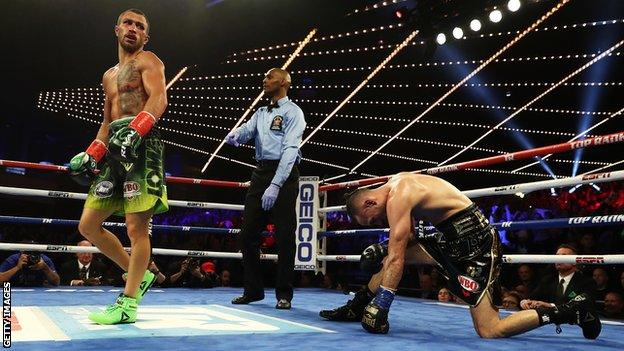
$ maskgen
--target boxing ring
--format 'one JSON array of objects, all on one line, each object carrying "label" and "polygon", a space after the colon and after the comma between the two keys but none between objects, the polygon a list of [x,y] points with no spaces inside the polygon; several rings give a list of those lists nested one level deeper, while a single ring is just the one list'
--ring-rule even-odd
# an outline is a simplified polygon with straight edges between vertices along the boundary
[{"label": "boxing ring", "polygon": [[621,350],[624,346],[622,323],[604,321],[601,335],[595,342],[584,339],[579,328],[575,326],[563,325],[563,334],[556,334],[554,325],[539,328],[525,334],[507,339],[484,340],[479,338],[474,331],[466,306],[398,296],[394,301],[390,317],[391,329],[388,335],[375,335],[364,332],[359,323],[333,322],[322,320],[318,315],[318,309],[342,305],[348,297],[334,290],[316,289],[295,289],[292,309],[286,312],[274,309],[273,290],[267,289],[265,300],[247,305],[230,305],[231,298],[240,293],[240,289],[227,288],[197,289],[170,288],[150,290],[140,307],[139,318],[135,324],[108,326],[93,326],[86,317],[89,312],[98,309],[122,289],[92,289],[84,287],[51,289],[15,289],[13,293],[14,309],[18,316],[24,316],[20,323],[23,333],[31,333],[29,341],[18,341],[16,331],[12,348],[19,350],[65,350],[69,349],[94,350],[116,349],[139,350],[173,349],[178,350],[295,350],[352,350],[363,349],[386,350],[416,349],[429,350],[518,350],[532,347],[554,350]]},{"label": "boxing ring", "polygon": [[[296,289],[292,310],[282,311],[274,309],[274,292],[267,288],[265,300],[247,305],[230,305],[230,299],[239,293],[241,288],[188,289],[180,288],[152,288],[140,308],[139,319],[133,324],[102,326],[91,323],[87,318],[88,313],[103,307],[121,288],[101,287],[12,288],[10,292],[12,347],[19,350],[48,350],[85,349],[100,350],[113,347],[123,349],[193,349],[230,350],[244,348],[256,350],[293,349],[317,349],[342,350],[346,348],[401,349],[412,345],[433,350],[463,350],[470,348],[489,350],[541,347],[553,350],[624,350],[624,322],[604,321],[601,335],[595,342],[584,339],[579,327],[563,325],[563,334],[555,334],[555,326],[547,326],[509,339],[489,340],[480,339],[474,331],[466,305],[432,301],[398,296],[390,314],[391,332],[386,336],[365,333],[358,323],[330,322],[318,317],[318,310],[342,305],[348,297],[334,290],[318,289]],[[343,211],[343,206],[327,206],[327,191],[384,182],[388,177],[319,186],[316,177],[303,177],[298,204],[299,233],[297,243],[297,255],[309,258],[295,264],[299,270],[325,271],[325,262],[356,262],[360,256],[326,252],[327,240],[340,240],[345,237],[388,235],[388,229],[327,231],[326,226],[327,212]],[[550,153],[623,141],[623,132],[575,142],[556,145],[414,172],[434,174],[500,163]],[[624,180],[624,170],[568,178],[464,191],[469,198],[504,195],[593,183]],[[598,226],[623,226],[624,215],[613,214],[532,221],[492,223],[496,227],[507,230]],[[624,264],[624,254],[612,255],[503,255],[504,263]],[[87,194],[52,190],[0,187],[0,194],[18,197],[45,197],[66,200],[83,200]],[[95,247],[38,244],[0,243],[0,250],[12,251],[21,250],[64,253],[99,252]],[[241,259],[241,253],[153,248],[153,254],[186,257]],[[0,222],[23,225],[54,225],[76,227],[79,221],[68,219],[0,216]],[[210,228],[187,226],[153,225],[152,231],[185,232],[201,234],[236,235],[239,229]],[[242,205],[172,200],[168,200],[171,207],[242,210]],[[238,188],[247,187],[244,183],[173,177],[168,177],[169,185],[178,183]],[[0,165],[54,171],[67,172],[66,167],[0,160]],[[123,228],[125,224],[118,222],[105,222],[106,227]],[[275,260],[277,255],[263,254],[262,259]],[[302,223],[314,230],[302,232]],[[302,214],[301,208],[305,208],[312,213]],[[501,310],[502,316],[510,312]]]}]

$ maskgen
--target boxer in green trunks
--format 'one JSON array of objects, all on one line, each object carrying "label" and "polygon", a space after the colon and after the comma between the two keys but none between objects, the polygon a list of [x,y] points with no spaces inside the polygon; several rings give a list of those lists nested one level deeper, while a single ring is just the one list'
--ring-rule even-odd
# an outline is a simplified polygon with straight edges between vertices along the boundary
[{"label": "boxer in green trunks", "polygon": [[[80,183],[91,185],[79,224],[79,232],[128,274],[124,290],[117,300],[102,311],[90,314],[88,318],[99,324],[132,323],[136,321],[138,304],[156,278],[147,268],[151,252],[149,228],[152,215],[168,210],[163,164],[163,144],[154,125],[167,106],[164,66],[161,60],[152,52],[142,50],[149,38],[149,23],[146,15],[139,10],[129,9],[119,15],[115,29],[118,45],[119,63],[104,73],[102,83],[105,95],[103,120],[96,137],[87,150],[76,155],[70,162],[70,175]],[[118,238],[102,227],[102,223],[112,214],[124,216],[131,245],[131,256],[124,250]],[[102,168],[96,176],[98,165]]]},{"label": "boxer in green trunks", "polygon": [[[127,213],[133,213],[142,212],[153,209],[154,215],[168,210],[166,187],[164,183],[163,154],[164,146],[157,130],[152,129],[138,149],[137,160],[133,163],[127,163],[129,171],[124,168],[124,162],[119,162],[113,159],[107,160],[96,178],[92,184],[84,207],[99,210],[114,210],[114,215],[123,216]],[[134,117],[124,117],[109,123],[109,138],[119,130],[128,126]]]}]

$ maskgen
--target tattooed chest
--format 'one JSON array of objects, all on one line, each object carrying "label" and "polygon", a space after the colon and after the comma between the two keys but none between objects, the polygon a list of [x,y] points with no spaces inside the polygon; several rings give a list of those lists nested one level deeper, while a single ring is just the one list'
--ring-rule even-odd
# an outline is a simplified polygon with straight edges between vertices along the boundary
[{"label": "tattooed chest", "polygon": [[132,60],[120,68],[116,78],[119,108],[120,115],[135,114],[139,112],[143,109],[147,97],[142,82],[141,73],[137,66],[136,60]]}]

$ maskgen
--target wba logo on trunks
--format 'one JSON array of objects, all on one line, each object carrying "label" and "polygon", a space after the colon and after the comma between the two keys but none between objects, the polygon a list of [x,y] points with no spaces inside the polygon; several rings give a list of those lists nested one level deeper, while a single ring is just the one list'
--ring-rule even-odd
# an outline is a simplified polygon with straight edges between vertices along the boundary
[{"label": "wba logo on trunks", "polygon": [[279,115],[278,115],[274,117],[271,123],[270,130],[278,131],[282,131],[283,127],[283,117]]},{"label": "wba logo on trunks", "polygon": [[94,195],[98,198],[107,198],[111,196],[112,196],[114,190],[114,186],[112,182],[108,181],[100,181],[94,188],[94,192],[93,190]]},{"label": "wba logo on trunks", "polygon": [[128,198],[126,199],[131,200],[136,196],[141,195],[140,191],[141,187],[139,183],[132,181],[126,181],[128,182],[124,182],[124,188],[123,186],[124,192],[124,198]]}]

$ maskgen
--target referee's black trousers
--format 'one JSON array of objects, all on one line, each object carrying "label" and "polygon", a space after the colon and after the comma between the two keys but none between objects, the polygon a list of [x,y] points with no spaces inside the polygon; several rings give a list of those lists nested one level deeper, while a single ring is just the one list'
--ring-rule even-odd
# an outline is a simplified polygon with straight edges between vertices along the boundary
[{"label": "referee's black trousers", "polygon": [[264,291],[260,261],[260,254],[261,236],[270,220],[275,226],[275,235],[278,247],[278,257],[276,277],[276,298],[291,301],[293,294],[294,263],[295,249],[296,212],[295,208],[299,184],[299,170],[295,164],[289,176],[281,188],[273,208],[268,211],[262,209],[262,196],[274,177],[279,161],[276,161],[262,161],[253,172],[250,185],[245,200],[242,228],[240,238],[243,257],[244,279],[244,295],[253,298],[264,297]]}]

